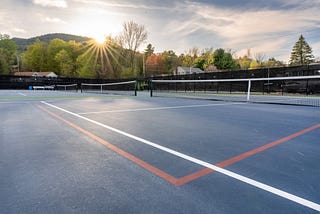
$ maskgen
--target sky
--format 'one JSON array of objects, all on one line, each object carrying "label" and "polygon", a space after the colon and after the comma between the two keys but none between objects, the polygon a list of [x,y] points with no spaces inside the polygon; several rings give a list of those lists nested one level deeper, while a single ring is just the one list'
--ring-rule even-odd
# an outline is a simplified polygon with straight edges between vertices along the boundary
[{"label": "sky", "polygon": [[145,26],[148,33],[148,40],[141,46],[141,50],[145,49],[148,43],[155,47],[155,52],[162,52],[166,50],[172,50],[178,54],[185,53],[192,48],[198,48],[202,50],[206,48],[222,48],[231,51],[235,57],[240,57],[246,54],[249,49],[252,56],[259,55],[265,56],[265,60],[272,57],[288,62],[292,48],[299,37],[301,33],[311,47],[316,58],[320,58],[320,0],[201,0],[197,1],[187,0],[0,0],[0,34],[8,34],[12,37],[28,38],[51,33],[66,33],[99,38],[110,35],[115,36],[120,33],[124,22],[132,21]]}]

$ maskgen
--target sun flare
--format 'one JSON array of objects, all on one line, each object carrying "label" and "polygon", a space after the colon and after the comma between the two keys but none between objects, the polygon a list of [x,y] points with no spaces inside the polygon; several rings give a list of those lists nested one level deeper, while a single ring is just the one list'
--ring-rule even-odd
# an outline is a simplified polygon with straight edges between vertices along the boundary
[{"label": "sun flare", "polygon": [[94,39],[98,44],[104,44],[106,40],[106,36],[101,35],[99,36],[95,36]]}]

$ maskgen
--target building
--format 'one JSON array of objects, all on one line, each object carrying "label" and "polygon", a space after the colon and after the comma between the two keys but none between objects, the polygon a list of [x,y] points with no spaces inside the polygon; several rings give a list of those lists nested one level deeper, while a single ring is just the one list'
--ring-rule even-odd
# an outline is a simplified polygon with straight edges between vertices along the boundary
[{"label": "building", "polygon": [[59,76],[57,75],[53,72],[15,72],[14,75],[15,76],[33,77],[50,77],[55,78]]},{"label": "building", "polygon": [[176,70],[175,75],[180,75],[193,74],[204,73],[204,71],[198,68],[190,67],[186,67],[178,66]]}]

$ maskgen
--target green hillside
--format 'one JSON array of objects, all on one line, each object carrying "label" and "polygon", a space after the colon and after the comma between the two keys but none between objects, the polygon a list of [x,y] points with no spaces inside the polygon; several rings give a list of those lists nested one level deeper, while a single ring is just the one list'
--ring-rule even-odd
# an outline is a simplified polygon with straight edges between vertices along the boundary
[{"label": "green hillside", "polygon": [[58,33],[54,33],[52,34],[48,34],[40,36],[34,37],[28,39],[20,38],[12,38],[13,41],[16,42],[17,45],[19,50],[23,51],[26,50],[27,46],[33,44],[36,40],[37,39],[41,40],[41,41],[49,43],[52,40],[58,38],[68,42],[69,41],[73,40],[79,43],[81,42],[85,42],[91,39],[92,38],[80,36],[68,34]]}]

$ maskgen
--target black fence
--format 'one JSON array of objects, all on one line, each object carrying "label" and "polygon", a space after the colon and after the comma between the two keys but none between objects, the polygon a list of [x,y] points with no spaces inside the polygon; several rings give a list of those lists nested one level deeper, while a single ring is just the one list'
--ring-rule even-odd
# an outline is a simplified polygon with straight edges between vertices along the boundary
[{"label": "black fence", "polygon": [[[320,75],[320,64],[314,64],[312,65],[300,66],[288,67],[266,68],[251,70],[242,70],[228,71],[218,72],[202,73],[183,75],[175,75],[155,76],[147,78],[138,78],[138,84],[137,86],[139,90],[148,89],[148,80],[152,79],[157,80],[165,79],[180,80],[220,79],[234,79],[259,78],[278,77],[297,76],[301,76]],[[29,89],[30,86],[49,86],[60,85],[77,84],[79,89],[82,83],[93,83],[97,84],[119,82],[135,80],[136,79],[114,79],[110,80],[98,79],[72,78],[63,78],[41,77],[30,77],[20,76],[4,75],[0,75],[0,89]]]},{"label": "black fence", "polygon": [[110,80],[98,79],[73,78],[65,78],[43,77],[32,77],[20,76],[4,75],[0,75],[0,89],[29,89],[31,85],[32,87],[37,86],[47,86],[66,85],[77,84],[79,90],[81,87],[81,83],[96,84],[111,83],[118,82],[136,80],[134,79],[114,79]]},{"label": "black fence", "polygon": [[312,65],[301,66],[281,67],[269,68],[265,68],[250,70],[237,70],[217,72],[187,74],[188,75],[177,75],[155,76],[151,78],[159,80],[163,79],[182,80],[210,79],[236,79],[259,78],[278,77],[301,76],[320,75],[320,64],[314,64]]}]

